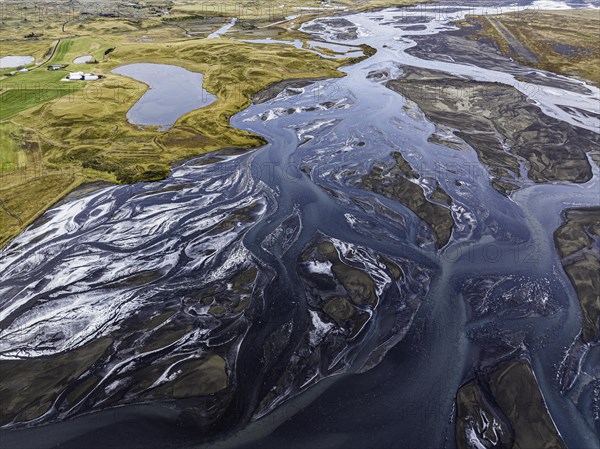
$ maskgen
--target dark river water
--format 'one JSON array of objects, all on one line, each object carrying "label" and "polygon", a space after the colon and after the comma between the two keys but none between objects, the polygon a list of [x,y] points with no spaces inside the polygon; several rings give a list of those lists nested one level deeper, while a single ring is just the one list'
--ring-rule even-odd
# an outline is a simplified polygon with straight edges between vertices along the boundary
[{"label": "dark river water", "polygon": [[[4,250],[0,262],[0,301],[2,323],[0,354],[3,358],[28,357],[56,354],[109,334],[128,314],[175,300],[172,291],[193,285],[199,277],[224,280],[232,264],[251,257],[274,274],[261,315],[249,330],[250,342],[261,341],[284,314],[299,322],[310,319],[305,305],[296,303],[298,257],[317,232],[338,240],[416,263],[432,271],[431,284],[408,332],[376,367],[361,374],[354,374],[371,347],[367,340],[347,372],[322,380],[238,432],[206,447],[214,448],[454,448],[454,397],[483,350],[477,336],[500,337],[504,331],[520,332],[552,417],[569,448],[600,448],[597,430],[573,403],[560,394],[557,375],[567,350],[580,332],[581,314],[577,298],[562,268],[551,238],[565,207],[599,204],[598,169],[587,184],[526,185],[509,199],[494,190],[474,151],[458,151],[427,142],[435,129],[414,106],[368,74],[385,69],[392,77],[401,73],[404,65],[442,70],[480,80],[511,84],[527,95],[549,115],[588,129],[597,130],[598,119],[568,114],[559,104],[593,111],[598,109],[598,90],[587,85],[588,94],[518,82],[513,74],[445,61],[425,61],[405,53],[413,44],[409,36],[433,34],[450,28],[449,21],[479,11],[473,7],[442,9],[435,5],[415,11],[396,9],[345,16],[359,28],[355,39],[338,39],[340,30],[330,24],[314,36],[343,45],[366,43],[378,49],[377,55],[344,70],[345,78],[318,82],[251,107],[233,117],[232,125],[266,137],[269,143],[258,150],[201,166],[193,161],[175,169],[167,181],[106,188],[56,206]],[[160,406],[146,405],[110,410],[43,427],[1,433],[5,447],[83,447],[101,440],[103,447],[198,447],[175,437],[177,430],[169,426],[174,413]],[[408,208],[357,187],[354,181],[379,161],[390,162],[390,152],[399,150],[426,183],[435,179],[452,198],[455,229],[449,244],[442,250],[418,244],[418,220]],[[470,279],[491,281],[488,302],[501,312],[473,320],[463,296]],[[232,231],[208,237],[197,232],[220,216],[252,203],[260,204],[259,211]],[[263,243],[290,217],[300,221],[299,230],[286,248],[267,251]],[[148,286],[132,285],[107,294],[103,286],[124,275],[149,271],[160,273],[160,280]],[[254,372],[260,363],[251,344],[241,346],[237,370]],[[501,301],[507,292],[525,302],[532,313],[524,316]],[[408,32],[394,25],[410,16],[423,23],[424,30]],[[32,308],[26,306],[42,294],[50,300]],[[240,385],[250,397],[253,385]],[[219,256],[207,257],[208,246]],[[598,359],[597,347],[588,357]]]}]

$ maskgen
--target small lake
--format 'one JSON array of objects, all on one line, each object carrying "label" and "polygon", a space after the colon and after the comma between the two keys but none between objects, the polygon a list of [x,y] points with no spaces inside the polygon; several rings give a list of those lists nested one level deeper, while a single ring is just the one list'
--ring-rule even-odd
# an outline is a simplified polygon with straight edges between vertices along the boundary
[{"label": "small lake", "polygon": [[216,97],[206,91],[203,87],[203,74],[189,71],[181,67],[171,65],[144,63],[138,63],[124,66],[114,69],[112,73],[129,77],[146,84],[150,88],[128,112],[127,117],[130,123],[140,125],[158,126],[164,129],[170,127],[182,116],[189,112],[209,105],[215,101]]},{"label": "small lake", "polygon": [[0,59],[0,69],[9,68],[14,68],[31,64],[34,62],[34,57],[30,56],[6,56],[1,58]]},{"label": "small lake", "polygon": [[74,64],[81,64],[86,63],[92,61],[93,57],[90,55],[86,55],[75,58],[73,61]]}]

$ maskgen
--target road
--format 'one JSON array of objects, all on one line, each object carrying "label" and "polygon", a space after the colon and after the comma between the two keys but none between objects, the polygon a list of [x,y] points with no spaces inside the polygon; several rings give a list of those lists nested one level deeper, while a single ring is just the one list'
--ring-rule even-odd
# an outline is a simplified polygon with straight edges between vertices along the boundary
[{"label": "road", "polygon": [[529,50],[496,18],[488,17],[487,19],[490,23],[506,40],[514,53],[524,60],[530,64],[536,64],[539,60],[536,55]]}]

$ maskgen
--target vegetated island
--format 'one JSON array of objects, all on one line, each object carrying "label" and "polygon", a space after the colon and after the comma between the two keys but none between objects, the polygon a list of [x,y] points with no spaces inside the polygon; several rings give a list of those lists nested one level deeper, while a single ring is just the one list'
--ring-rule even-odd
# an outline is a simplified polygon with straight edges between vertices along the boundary
[{"label": "vegetated island", "polygon": [[582,308],[583,322],[582,339],[586,344],[600,343],[600,210],[600,206],[590,208],[579,208],[569,209],[564,212],[564,223],[557,230],[553,236],[564,268],[575,288]]},{"label": "vegetated island", "polygon": [[[539,107],[529,102],[527,97],[514,87],[498,83],[482,82],[455,76],[442,72],[425,69],[408,68],[400,79],[388,81],[385,85],[416,103],[425,116],[439,127],[451,130],[451,134],[459,138],[459,143],[466,144],[475,150],[480,161],[487,167],[494,189],[506,195],[529,180],[539,183],[562,181],[584,183],[592,179],[592,169],[586,153],[596,152],[599,138],[598,134],[547,116]],[[457,145],[454,140],[448,145]]]},{"label": "vegetated island", "polygon": [[456,444],[459,449],[469,449],[476,443],[478,447],[540,447],[567,448],[556,428],[549,413],[529,361],[522,359],[514,359],[508,358],[479,369],[473,379],[463,385],[458,391],[456,397]]}]

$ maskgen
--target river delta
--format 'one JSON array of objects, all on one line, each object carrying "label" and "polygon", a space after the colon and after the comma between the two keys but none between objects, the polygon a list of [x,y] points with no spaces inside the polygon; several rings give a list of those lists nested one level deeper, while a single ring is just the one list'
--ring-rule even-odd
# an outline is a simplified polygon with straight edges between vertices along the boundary
[{"label": "river delta", "polygon": [[[486,14],[486,7],[436,4],[353,13],[307,21],[299,29],[325,45],[374,49],[368,57],[341,69],[345,77],[287,80],[254,95],[252,105],[230,118],[232,126],[266,138],[267,144],[251,151],[223,150],[178,164],[166,180],[120,186],[104,185],[68,196],[7,245],[0,260],[0,356],[9,380],[2,382],[1,440],[4,448],[46,447],[377,448],[461,448],[540,447],[597,448],[600,435],[600,352],[598,288],[599,244],[598,88],[587,82],[523,66],[483,43],[467,39],[454,23],[469,14]],[[129,113],[129,120],[140,125],[168,126],[212,96],[202,89],[180,109],[150,108],[162,116],[139,116],[145,105],[186,96],[185,83],[161,97],[154,78],[199,75],[180,68],[163,66],[145,80],[130,65],[114,71],[147,82],[151,88]]]}]

